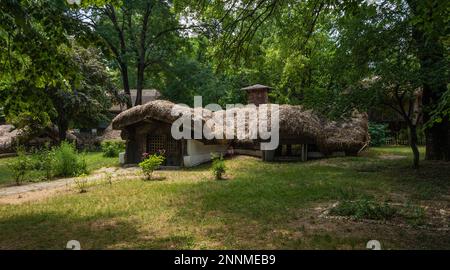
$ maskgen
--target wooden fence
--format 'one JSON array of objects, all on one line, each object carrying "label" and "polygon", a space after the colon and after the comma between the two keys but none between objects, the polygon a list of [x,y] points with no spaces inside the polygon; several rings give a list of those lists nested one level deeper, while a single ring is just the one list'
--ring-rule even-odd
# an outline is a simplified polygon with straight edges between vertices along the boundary
[{"label": "wooden fence", "polygon": [[[409,141],[404,139],[399,139],[392,137],[387,137],[386,140],[385,144],[388,145],[409,145]],[[425,145],[425,140],[423,138],[419,138],[421,139],[418,139],[418,145]]]}]

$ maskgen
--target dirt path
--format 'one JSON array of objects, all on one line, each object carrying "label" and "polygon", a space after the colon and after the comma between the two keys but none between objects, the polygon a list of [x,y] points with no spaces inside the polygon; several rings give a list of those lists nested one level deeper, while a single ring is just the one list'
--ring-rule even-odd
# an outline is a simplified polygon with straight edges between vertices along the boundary
[{"label": "dirt path", "polygon": [[[18,186],[13,186],[0,188],[0,203],[19,203],[44,198],[56,193],[66,192],[72,190],[75,183],[76,177],[71,178],[67,178],[44,182],[35,183]],[[132,168],[102,168],[93,172],[93,173],[86,178],[87,183],[91,183],[105,179],[106,175],[109,173],[113,181],[117,180],[120,176],[121,179],[126,178],[135,178],[139,176],[139,172],[138,168],[130,167]]]}]

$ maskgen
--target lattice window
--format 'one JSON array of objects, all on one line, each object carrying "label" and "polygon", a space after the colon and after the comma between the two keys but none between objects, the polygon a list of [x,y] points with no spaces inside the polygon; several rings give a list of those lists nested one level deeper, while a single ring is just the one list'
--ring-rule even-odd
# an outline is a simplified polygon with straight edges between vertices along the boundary
[{"label": "lattice window", "polygon": [[169,138],[167,142],[167,146],[166,151],[170,153],[174,153],[178,154],[178,151],[180,151],[179,144],[180,143],[172,138]]},{"label": "lattice window", "polygon": [[162,149],[166,149],[167,140],[167,136],[165,135],[150,135],[148,138],[148,152],[151,154],[153,154],[157,152]]},{"label": "lattice window", "polygon": [[180,148],[180,142],[175,140],[169,135],[149,135],[148,138],[148,152],[151,154],[155,153],[159,150],[165,149],[166,153],[167,154],[179,154]]}]

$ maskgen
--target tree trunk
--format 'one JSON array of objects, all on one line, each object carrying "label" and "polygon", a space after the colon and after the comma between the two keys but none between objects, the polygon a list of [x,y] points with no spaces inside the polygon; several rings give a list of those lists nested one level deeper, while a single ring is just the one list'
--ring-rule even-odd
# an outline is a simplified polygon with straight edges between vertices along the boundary
[{"label": "tree trunk", "polygon": [[414,169],[418,169],[419,168],[420,154],[417,145],[418,142],[417,129],[416,125],[410,125],[409,128],[410,135],[409,138],[410,145],[413,152],[413,167]]},{"label": "tree trunk", "polygon": [[145,65],[143,61],[143,59],[139,59],[137,70],[137,74],[136,97],[135,105],[141,105],[142,103],[142,91],[144,83],[144,77]]},{"label": "tree trunk", "polygon": [[125,63],[121,63],[123,64],[120,64],[121,68],[122,81],[124,90],[124,92],[127,96],[128,97],[127,102],[127,109],[131,108],[133,106],[131,98],[131,94],[130,89],[128,75],[128,67]]},{"label": "tree trunk", "polygon": [[61,120],[59,121],[58,122],[58,133],[59,141],[61,142],[65,140],[66,140],[66,134],[68,130],[68,123],[65,121]]},{"label": "tree trunk", "polygon": [[[424,109],[423,118],[424,124],[431,119],[430,112],[438,103],[442,95],[447,89],[447,78],[445,73],[445,69],[442,68],[445,63],[444,51],[438,35],[428,33],[421,26],[415,24],[413,27],[413,38],[417,47],[417,56],[420,62],[420,67],[423,80],[423,96],[422,100]],[[432,127],[425,129],[426,143],[426,153],[425,158],[428,160],[450,160],[450,145],[448,137],[449,129],[449,121],[447,117],[440,123],[434,123]],[[413,16],[423,17],[429,21],[433,20],[431,10],[422,10],[418,0],[407,0]]]},{"label": "tree trunk", "polygon": [[152,9],[152,5],[149,0],[146,5],[145,11],[143,15],[142,22],[142,28],[140,32],[140,36],[137,51],[137,71],[136,100],[135,105],[142,105],[142,90],[144,86],[144,75],[146,67],[146,62],[147,40],[147,35],[149,19]]},{"label": "tree trunk", "polygon": [[[443,160],[450,161],[450,139],[448,138],[450,131],[448,126],[449,126],[448,120],[444,120],[440,123],[435,123],[432,127],[425,130],[426,142],[426,154],[425,158],[428,160]],[[423,119],[426,121],[429,121],[429,116]]]}]

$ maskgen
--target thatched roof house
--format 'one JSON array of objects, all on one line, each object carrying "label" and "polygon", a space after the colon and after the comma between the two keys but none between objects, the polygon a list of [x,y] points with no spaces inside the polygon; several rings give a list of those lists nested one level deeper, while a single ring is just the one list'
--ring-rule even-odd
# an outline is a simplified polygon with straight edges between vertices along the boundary
[{"label": "thatched roof house", "polygon": [[[367,115],[355,113],[350,120],[339,122],[329,121],[320,117],[311,110],[305,110],[302,106],[284,105],[279,105],[279,131],[280,143],[278,149],[269,151],[261,151],[258,144],[259,140],[251,139],[251,132],[247,137],[230,139],[212,140],[200,139],[195,140],[173,139],[170,133],[172,123],[180,117],[171,115],[172,108],[176,105],[170,101],[160,100],[155,100],[139,106],[134,107],[121,113],[113,120],[112,125],[114,129],[122,130],[122,136],[127,142],[127,149],[124,163],[136,163],[140,161],[142,153],[155,151],[159,149],[166,149],[167,165],[183,166],[193,166],[210,159],[210,152],[218,152],[225,153],[231,149],[235,152],[260,156],[265,160],[292,158],[305,160],[309,157],[315,157],[331,155],[337,153],[355,155],[369,142]],[[227,128],[216,130],[210,126],[218,115],[224,111],[213,112],[203,109],[201,121],[205,124],[205,128],[211,128],[211,133],[226,132]],[[236,113],[243,113],[252,114],[251,109],[245,107],[232,109]],[[249,121],[241,122],[234,118],[236,126],[245,125],[244,129],[248,130]],[[270,114],[265,121],[270,128]]]}]

